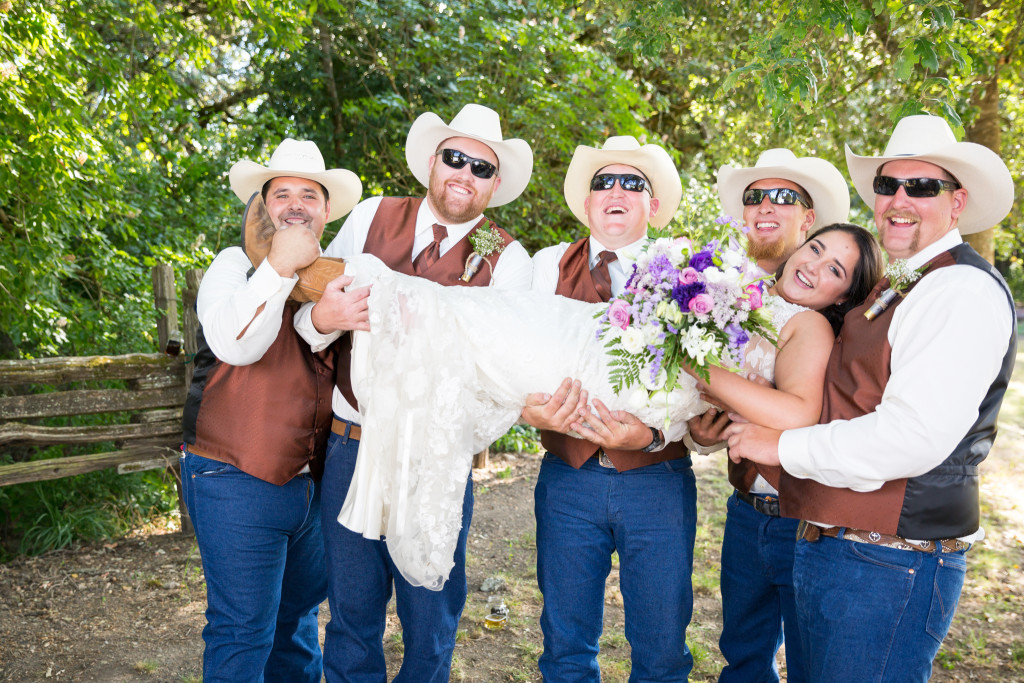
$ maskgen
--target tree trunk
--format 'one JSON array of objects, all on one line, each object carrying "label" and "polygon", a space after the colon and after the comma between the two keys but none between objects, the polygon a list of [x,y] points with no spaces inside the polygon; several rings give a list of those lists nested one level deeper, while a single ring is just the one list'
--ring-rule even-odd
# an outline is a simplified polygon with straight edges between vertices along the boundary
[{"label": "tree trunk", "polygon": [[317,21],[317,29],[319,38],[321,54],[321,64],[324,74],[324,80],[331,109],[331,119],[333,123],[332,146],[336,162],[343,157],[344,119],[337,90],[337,85],[333,68],[332,53],[331,31],[329,23],[325,20]]},{"label": "tree trunk", "polygon": [[[1000,118],[998,109],[999,101],[998,76],[998,65],[990,75],[984,91],[980,98],[976,98],[975,103],[980,109],[978,116],[966,133],[967,140],[987,147],[997,154],[1000,154],[1001,140]],[[994,264],[994,239],[995,227],[977,233],[965,236],[965,240],[984,258]],[[985,201],[984,197],[972,196],[967,201]]]}]

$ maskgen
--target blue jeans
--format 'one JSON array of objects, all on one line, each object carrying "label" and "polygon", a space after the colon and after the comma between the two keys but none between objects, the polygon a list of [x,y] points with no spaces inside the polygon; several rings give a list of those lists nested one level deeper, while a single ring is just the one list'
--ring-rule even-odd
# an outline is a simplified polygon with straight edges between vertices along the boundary
[{"label": "blue jeans", "polygon": [[798,520],[765,515],[734,494],[727,501],[727,515],[722,550],[720,581],[723,607],[723,628],[719,644],[727,663],[719,678],[719,683],[777,683],[779,678],[775,655],[785,639],[786,646],[787,680],[791,683],[801,683],[809,679],[806,673],[796,609],[792,573]]},{"label": "blue jeans", "polygon": [[535,511],[537,523],[538,580],[544,599],[541,624],[545,649],[538,663],[543,679],[552,683],[597,682],[601,679],[597,658],[602,627],[606,583],[613,551],[619,554],[620,584],[625,613],[625,633],[632,650],[631,682],[686,681],[694,662],[685,642],[685,631],[692,614],[693,597],[691,580],[696,520],[696,487],[689,457],[618,473],[590,458],[578,471],[550,452],[544,457],[535,491]]},{"label": "blue jeans", "polygon": [[803,540],[797,542],[794,567],[794,584],[801,629],[811,679],[819,683],[924,682],[930,677],[933,660],[950,626],[963,585],[966,568],[965,550],[951,553],[930,553],[889,548],[821,536],[814,543]]},{"label": "blue jeans", "polygon": [[235,681],[242,683],[269,681],[318,683],[321,679],[322,659],[318,636],[318,607],[326,596],[325,562],[319,515],[319,487],[308,474],[299,475],[280,487],[251,476],[228,464],[187,453],[180,461],[184,496],[194,526],[207,586],[207,600],[203,682]]},{"label": "blue jeans", "polygon": [[325,653],[325,674],[328,682],[361,683],[385,683],[386,668],[383,650],[386,610],[394,586],[397,613],[401,623],[404,648],[403,662],[394,683],[448,683],[458,624],[467,596],[465,565],[466,543],[473,510],[472,481],[468,480],[463,505],[463,523],[456,548],[455,563],[448,580],[440,591],[411,586],[394,566],[384,541],[370,540],[336,522],[352,479],[359,442],[333,433],[329,437],[323,482],[322,515],[323,534],[328,560],[328,595],[331,618],[326,628]]}]

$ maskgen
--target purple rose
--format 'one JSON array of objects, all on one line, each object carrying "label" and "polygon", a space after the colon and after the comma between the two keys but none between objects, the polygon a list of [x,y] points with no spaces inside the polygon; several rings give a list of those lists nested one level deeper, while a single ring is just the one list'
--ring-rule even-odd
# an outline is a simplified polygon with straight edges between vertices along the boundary
[{"label": "purple rose", "polygon": [[689,266],[702,273],[707,268],[713,265],[713,257],[710,250],[705,250],[695,253],[690,259]]},{"label": "purple rose", "polygon": [[616,299],[611,304],[607,313],[610,324],[624,330],[628,327],[631,317],[628,303],[621,299]]},{"label": "purple rose", "polygon": [[699,272],[695,269],[691,267],[686,267],[678,274],[678,280],[679,284],[688,285],[699,281],[700,277]]},{"label": "purple rose", "polygon": [[701,282],[695,282],[691,284],[679,284],[672,289],[672,297],[678,304],[681,310],[687,310],[690,302],[694,297],[706,291],[705,283]]},{"label": "purple rose", "polygon": [[689,302],[689,310],[698,315],[705,315],[711,312],[714,306],[714,301],[712,296],[706,293],[701,293],[693,297]]}]

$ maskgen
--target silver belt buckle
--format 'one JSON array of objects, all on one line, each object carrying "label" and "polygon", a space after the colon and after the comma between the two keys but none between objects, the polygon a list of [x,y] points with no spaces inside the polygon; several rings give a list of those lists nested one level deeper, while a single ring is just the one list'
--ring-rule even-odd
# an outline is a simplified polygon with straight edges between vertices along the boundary
[{"label": "silver belt buckle", "polygon": [[615,468],[615,466],[606,453],[603,448],[598,449],[599,460],[599,464],[604,467],[611,468]]}]

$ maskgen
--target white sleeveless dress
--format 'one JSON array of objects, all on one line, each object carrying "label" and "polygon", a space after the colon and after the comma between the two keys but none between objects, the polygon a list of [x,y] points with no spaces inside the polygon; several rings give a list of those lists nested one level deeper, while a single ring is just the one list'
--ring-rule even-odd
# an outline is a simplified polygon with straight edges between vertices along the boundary
[{"label": "white sleeveless dress", "polygon": [[[474,454],[487,447],[517,421],[529,393],[552,391],[566,376],[580,379],[593,398],[600,398],[611,410],[625,409],[652,427],[687,420],[707,409],[690,377],[681,373],[679,389],[648,398],[648,391],[638,385],[616,395],[610,387],[608,359],[598,335],[597,316],[608,304],[589,304],[550,294],[502,291],[491,288],[449,287],[393,272],[371,254],[351,257],[346,272],[355,276],[354,287],[372,284],[369,302],[371,332],[356,332],[353,339],[352,386],[359,403],[363,429],[352,485],[337,521],[370,539],[385,537],[393,562],[411,584],[438,590],[448,577],[461,524],[463,494]],[[755,348],[750,355],[758,359],[764,353]]]}]

